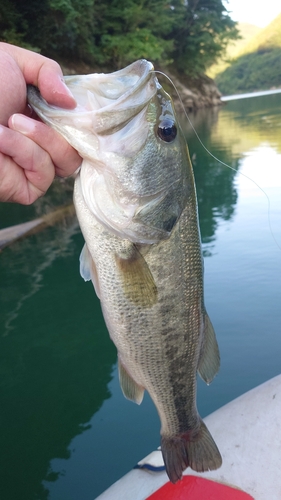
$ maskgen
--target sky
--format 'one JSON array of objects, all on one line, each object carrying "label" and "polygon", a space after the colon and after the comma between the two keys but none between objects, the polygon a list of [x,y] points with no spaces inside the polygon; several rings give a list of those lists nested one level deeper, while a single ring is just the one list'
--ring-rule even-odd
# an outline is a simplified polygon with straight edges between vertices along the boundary
[{"label": "sky", "polygon": [[268,0],[264,1],[254,0],[223,0],[223,3],[230,12],[230,16],[234,21],[245,22],[261,27],[267,26],[281,11],[281,4],[279,0]]}]

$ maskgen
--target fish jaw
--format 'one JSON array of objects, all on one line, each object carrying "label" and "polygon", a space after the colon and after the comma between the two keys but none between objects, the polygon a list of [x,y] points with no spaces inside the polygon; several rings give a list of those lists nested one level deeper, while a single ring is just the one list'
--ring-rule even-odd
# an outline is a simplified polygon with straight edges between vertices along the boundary
[{"label": "fish jaw", "polygon": [[29,103],[44,122],[48,124],[66,138],[66,139],[80,154],[84,158],[99,160],[99,146],[98,135],[103,134],[110,134],[116,129],[121,128],[145,108],[157,90],[157,80],[153,72],[153,64],[145,60],[140,60],[121,70],[110,74],[98,74],[65,76],[64,80],[77,102],[76,109],[68,110],[50,105],[42,97],[38,89],[32,85],[27,85],[27,95]]}]

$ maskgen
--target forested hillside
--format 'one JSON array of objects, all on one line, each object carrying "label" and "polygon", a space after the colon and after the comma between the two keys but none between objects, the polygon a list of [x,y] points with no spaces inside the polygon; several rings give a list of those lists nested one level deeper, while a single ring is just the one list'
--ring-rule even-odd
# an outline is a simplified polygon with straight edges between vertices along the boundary
[{"label": "forested hillside", "polygon": [[239,34],[239,38],[235,40],[231,40],[228,45],[225,52],[222,56],[217,63],[213,64],[211,67],[207,69],[206,73],[209,77],[214,78],[220,73],[222,73],[232,63],[235,58],[239,57],[249,42],[254,36],[259,34],[262,28],[248,23],[238,23],[237,27]]},{"label": "forested hillside", "polygon": [[216,76],[215,80],[220,90],[224,94],[233,94],[273,88],[277,87],[281,87],[281,14],[266,27],[251,39],[226,70]]},{"label": "forested hillside", "polygon": [[159,67],[172,69],[175,73],[189,75],[193,77],[202,74],[223,52],[229,40],[238,36],[235,24],[229,16],[221,0],[139,0],[27,0],[0,0],[0,40],[36,50],[61,62],[83,62],[99,70],[113,71],[130,63],[139,58],[147,58]]},{"label": "forested hillside", "polygon": [[[248,53],[252,53],[257,51],[260,52],[265,51],[270,49],[274,49],[278,47],[281,48],[281,11],[280,14],[267,26],[260,32],[254,36],[244,48],[240,55]],[[280,6],[280,12],[281,10],[281,4]]]}]

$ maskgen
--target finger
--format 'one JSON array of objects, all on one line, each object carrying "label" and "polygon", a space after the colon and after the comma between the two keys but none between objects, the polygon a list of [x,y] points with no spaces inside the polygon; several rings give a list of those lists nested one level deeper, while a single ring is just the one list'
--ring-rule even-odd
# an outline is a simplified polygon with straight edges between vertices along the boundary
[{"label": "finger", "polygon": [[39,121],[36,121],[23,115],[15,114],[10,118],[9,123],[10,128],[19,132],[20,132],[34,141],[49,154],[55,166],[56,175],[63,177],[66,177],[74,173],[81,164],[82,160],[78,154],[61,135],[51,128]]},{"label": "finger", "polygon": [[[64,82],[61,68],[57,63],[49,59],[47,59],[42,65],[38,73],[37,80],[37,84],[43,97],[51,104],[56,105],[60,107],[71,109],[75,108],[77,104],[71,92],[68,88]],[[31,68],[28,68],[25,73],[27,79],[31,72]],[[36,71],[35,74],[36,77]]]},{"label": "finger", "polygon": [[72,109],[76,107],[76,102],[72,94],[64,82],[62,71],[58,63],[52,60],[34,52],[5,43],[0,43],[0,48],[9,54],[15,59],[23,74],[27,84],[38,86],[43,97],[51,104],[66,108]]},{"label": "finger", "polygon": [[54,179],[55,171],[53,163],[48,153],[27,137],[19,133],[2,126],[0,126],[0,150],[1,154],[0,163],[0,187],[1,199],[7,201],[16,201],[23,204],[28,204],[32,203],[46,192]]},{"label": "finger", "polygon": [[23,75],[15,60],[8,54],[0,50],[0,93],[1,97],[0,102],[0,123],[6,126],[9,118],[12,114],[17,112],[19,113],[23,112],[26,105],[26,83]]},{"label": "finger", "polygon": [[[15,163],[12,158],[3,154],[0,151],[0,202],[16,202],[22,204],[27,205],[32,202],[28,188],[27,184],[27,180],[25,176],[24,171],[17,165]],[[34,202],[38,197],[38,195],[36,199],[34,196]]]}]

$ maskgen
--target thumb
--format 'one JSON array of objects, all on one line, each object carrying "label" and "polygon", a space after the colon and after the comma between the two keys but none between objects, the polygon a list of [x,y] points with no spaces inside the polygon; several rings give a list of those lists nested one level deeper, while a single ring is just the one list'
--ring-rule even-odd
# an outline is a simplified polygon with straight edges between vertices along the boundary
[{"label": "thumb", "polygon": [[76,102],[72,94],[63,81],[63,73],[58,63],[46,57],[32,51],[4,43],[0,43],[0,49],[12,56],[18,65],[24,77],[26,83],[39,87],[42,96],[51,104],[70,109],[75,108]]}]

